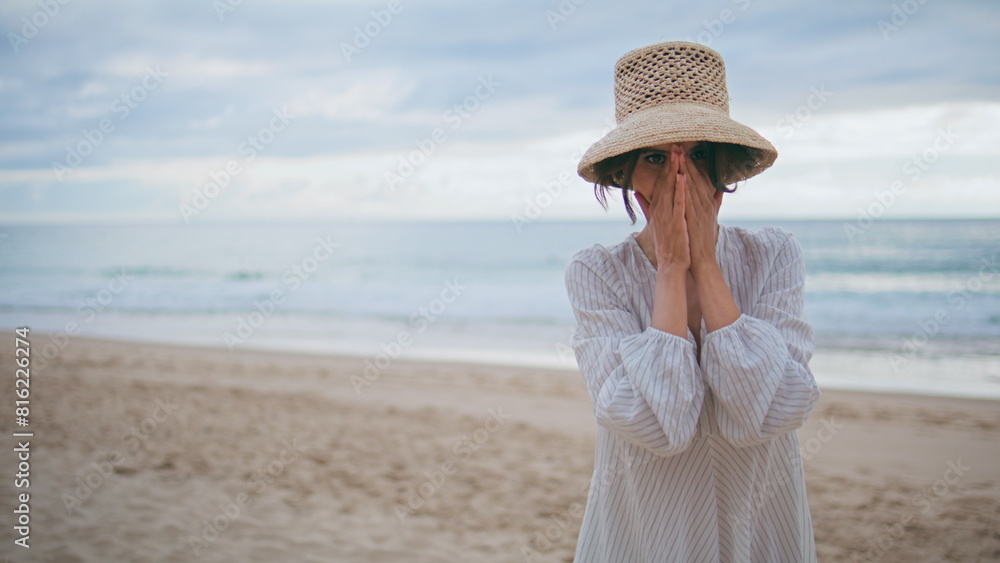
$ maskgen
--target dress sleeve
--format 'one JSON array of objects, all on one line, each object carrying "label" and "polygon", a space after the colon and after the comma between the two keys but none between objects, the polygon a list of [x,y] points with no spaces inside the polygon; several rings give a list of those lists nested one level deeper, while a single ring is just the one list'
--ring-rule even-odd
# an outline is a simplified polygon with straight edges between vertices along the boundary
[{"label": "dress sleeve", "polygon": [[706,335],[702,355],[702,362],[705,378],[716,399],[716,412],[720,433],[730,442],[738,446],[756,444],[795,430],[803,424],[815,405],[820,393],[808,365],[813,349],[813,331],[804,314],[804,292],[805,272],[801,248],[789,234],[776,256],[758,300],[733,323]]},{"label": "dress sleeve", "polygon": [[661,456],[677,454],[688,448],[695,434],[704,397],[705,385],[699,371],[694,345],[687,340],[651,327],[642,330],[636,313],[628,309],[619,296],[624,289],[620,284],[629,282],[609,283],[610,268],[592,267],[576,258],[566,269],[566,285],[577,323],[572,342],[577,361],[592,399],[597,423],[624,439]]}]

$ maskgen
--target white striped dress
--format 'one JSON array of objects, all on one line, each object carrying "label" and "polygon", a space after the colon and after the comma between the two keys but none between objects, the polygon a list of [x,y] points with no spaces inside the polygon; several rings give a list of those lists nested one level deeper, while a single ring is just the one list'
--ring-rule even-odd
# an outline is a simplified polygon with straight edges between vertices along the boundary
[{"label": "white striped dress", "polygon": [[702,323],[700,360],[690,329],[686,339],[650,327],[656,271],[632,235],[612,248],[597,245],[576,254],[566,269],[566,284],[577,322],[572,345],[592,400],[598,427],[595,468],[574,561],[602,563],[677,562],[808,562],[817,560],[796,429],[804,423],[820,394],[808,365],[813,350],[812,329],[804,316],[804,269],[801,248],[788,232],[770,227],[756,232],[720,225],[716,257],[742,316],[730,325],[709,333]]}]

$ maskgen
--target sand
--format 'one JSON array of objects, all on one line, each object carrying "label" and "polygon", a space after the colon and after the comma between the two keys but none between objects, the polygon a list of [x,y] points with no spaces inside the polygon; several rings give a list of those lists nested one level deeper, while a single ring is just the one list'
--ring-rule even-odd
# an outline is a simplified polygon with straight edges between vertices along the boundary
[{"label": "sand", "polygon": [[[258,561],[461,562],[571,561],[592,465],[594,424],[580,375],[565,371],[396,360],[363,380],[366,359],[179,347],[76,338],[48,365],[33,370],[30,423],[30,551],[14,545],[13,523],[16,463],[13,412],[0,417],[0,427],[8,436],[0,462],[0,489],[6,513],[1,554],[11,561],[105,562],[114,561]],[[820,561],[1000,561],[1000,401],[826,391],[807,425],[800,431]],[[3,372],[13,375],[13,336],[1,343]],[[3,404],[13,405],[13,377],[2,388]]]}]

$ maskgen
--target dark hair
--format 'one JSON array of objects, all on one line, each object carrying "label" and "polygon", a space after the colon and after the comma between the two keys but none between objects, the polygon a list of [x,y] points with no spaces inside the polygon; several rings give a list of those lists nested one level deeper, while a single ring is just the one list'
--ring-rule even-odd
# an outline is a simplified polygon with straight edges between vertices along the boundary
[{"label": "dark hair", "polygon": [[[705,142],[702,146],[706,147],[709,178],[715,189],[722,192],[731,193],[736,190],[736,181],[757,167],[761,159],[759,153],[755,149],[742,145],[725,143]],[[644,149],[638,149],[608,158],[594,164],[594,172],[597,179],[594,185],[595,196],[607,210],[607,193],[613,188],[621,188],[624,205],[632,223],[636,223],[636,215],[631,203],[630,194],[632,177],[640,152]]]}]

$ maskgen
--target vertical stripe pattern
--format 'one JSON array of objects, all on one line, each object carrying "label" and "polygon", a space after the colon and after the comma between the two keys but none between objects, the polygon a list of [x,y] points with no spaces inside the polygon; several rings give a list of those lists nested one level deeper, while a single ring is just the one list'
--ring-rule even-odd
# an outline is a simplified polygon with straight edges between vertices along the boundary
[{"label": "vertical stripe pattern", "polygon": [[796,431],[803,424],[820,396],[808,364],[813,348],[812,328],[804,317],[804,269],[801,248],[788,232],[772,227],[755,232],[721,225],[716,255],[741,315],[733,324],[707,334],[703,324],[699,359],[693,333],[683,338],[650,327],[656,272],[632,235],[614,247],[595,246],[577,253],[566,269],[566,285],[577,323],[572,344],[592,401],[598,428],[594,473],[575,558],[578,563],[697,562],[809,562],[817,559]]}]

